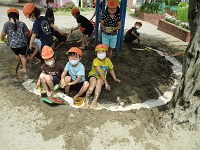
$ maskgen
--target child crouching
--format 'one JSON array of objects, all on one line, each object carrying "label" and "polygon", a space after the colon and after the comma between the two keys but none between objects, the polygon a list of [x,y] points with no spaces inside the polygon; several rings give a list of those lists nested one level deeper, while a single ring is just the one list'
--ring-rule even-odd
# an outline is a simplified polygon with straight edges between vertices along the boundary
[{"label": "child crouching", "polygon": [[53,49],[52,48],[48,46],[44,46],[42,49],[42,58],[43,58],[45,63],[41,66],[42,72],[39,77],[38,81],[36,85],[36,90],[39,86],[41,82],[43,86],[44,86],[47,92],[47,95],[50,96],[54,86],[55,85],[60,83],[61,75],[64,69],[64,65],[58,62],[56,62],[56,58],[55,58]]}]

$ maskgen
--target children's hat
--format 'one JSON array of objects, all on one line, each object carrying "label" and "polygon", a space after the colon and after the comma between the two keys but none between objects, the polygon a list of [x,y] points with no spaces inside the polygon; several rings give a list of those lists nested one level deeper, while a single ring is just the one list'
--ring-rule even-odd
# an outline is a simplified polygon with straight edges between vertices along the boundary
[{"label": "children's hat", "polygon": [[31,13],[32,13],[35,8],[35,5],[32,3],[27,3],[23,8],[23,14],[24,14],[27,19]]},{"label": "children's hat", "polygon": [[13,7],[9,8],[7,11],[7,15],[8,14],[12,12],[19,14],[19,11],[15,8],[11,8]]},{"label": "children's hat", "polygon": [[72,52],[76,53],[81,57],[82,57],[82,53],[81,49],[80,49],[76,47],[71,47],[68,51],[68,53]]},{"label": "children's hat", "polygon": [[53,57],[54,53],[53,49],[50,47],[45,45],[42,49],[42,54],[41,54],[43,59],[48,59],[52,57]]},{"label": "children's hat", "polygon": [[103,50],[108,51],[108,46],[104,44],[99,44],[95,47],[95,51],[99,51]]},{"label": "children's hat", "polygon": [[138,20],[135,22],[141,24],[142,27],[142,20]]},{"label": "children's hat", "polygon": [[118,4],[118,0],[108,0],[107,2],[107,6],[110,8],[117,8]]},{"label": "children's hat", "polygon": [[77,7],[73,7],[71,11],[71,12],[73,16],[78,12],[79,12],[79,9]]}]

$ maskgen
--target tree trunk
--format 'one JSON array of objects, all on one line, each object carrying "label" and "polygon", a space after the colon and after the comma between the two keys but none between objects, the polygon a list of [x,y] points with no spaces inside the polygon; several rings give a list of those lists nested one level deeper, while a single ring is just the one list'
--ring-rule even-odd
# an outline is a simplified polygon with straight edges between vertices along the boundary
[{"label": "tree trunk", "polygon": [[190,22],[192,20],[192,37],[188,46],[185,53],[183,65],[183,75],[179,84],[172,98],[172,101],[170,105],[170,113],[172,114],[172,118],[174,122],[179,124],[184,123],[188,123],[189,127],[192,129],[196,126],[197,120],[197,119],[200,115],[200,84],[200,6],[196,12],[194,19],[190,18]]}]

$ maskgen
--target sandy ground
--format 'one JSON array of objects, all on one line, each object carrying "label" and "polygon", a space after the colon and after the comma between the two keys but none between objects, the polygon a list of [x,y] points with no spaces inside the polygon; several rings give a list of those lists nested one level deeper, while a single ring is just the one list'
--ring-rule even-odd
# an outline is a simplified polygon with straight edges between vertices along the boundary
[{"label": "sandy ground", "polygon": [[[200,145],[199,123],[196,131],[190,131],[186,128],[180,125],[173,128],[170,125],[170,121],[169,117],[165,112],[165,107],[161,107],[149,109],[132,110],[123,112],[119,111],[114,112],[106,110],[94,110],[76,109],[67,105],[63,105],[52,107],[43,102],[40,97],[27,91],[16,78],[16,62],[13,54],[5,44],[0,43],[0,52],[1,50],[0,61],[0,116],[1,119],[0,124],[0,150],[36,150],[52,149],[60,150],[64,149],[71,150],[100,150],[104,149],[109,150],[119,150],[123,149],[128,150],[175,150],[179,149],[186,150],[198,150]],[[131,47],[138,47],[137,43],[129,45],[124,44],[119,58],[112,58],[117,74],[122,81],[121,85],[117,85],[111,81],[111,85],[112,91],[109,93],[104,90],[100,98],[99,103],[107,103],[112,104],[116,103],[116,97],[120,96],[126,104],[143,102],[148,99],[157,98],[160,94],[154,89],[156,88],[163,92],[167,91],[172,83],[172,77],[171,63],[163,57],[152,51],[133,51]],[[142,42],[146,45],[164,51],[175,52],[186,48],[186,44],[168,35],[163,36],[158,32],[154,32],[155,28],[152,24],[145,23],[142,31],[143,35]],[[90,71],[91,61],[94,57],[93,48],[93,43],[84,51],[85,55],[82,60],[86,67],[86,72]],[[59,48],[57,59],[65,64],[68,58],[63,54],[72,45],[64,45]],[[39,68],[29,69],[28,77],[36,79],[39,72]],[[147,27],[152,27],[152,32],[147,31]],[[65,16],[58,16],[59,20],[63,17]],[[60,25],[63,30],[65,30],[61,23]],[[1,8],[6,10],[6,6]],[[131,22],[126,24],[130,26]]]}]

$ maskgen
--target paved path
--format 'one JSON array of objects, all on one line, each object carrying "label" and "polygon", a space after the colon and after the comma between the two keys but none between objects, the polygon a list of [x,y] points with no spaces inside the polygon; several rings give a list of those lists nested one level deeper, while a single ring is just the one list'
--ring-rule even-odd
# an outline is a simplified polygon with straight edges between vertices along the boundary
[{"label": "paved path", "polygon": [[[177,47],[180,47],[181,51],[182,49],[183,51],[188,43],[182,41],[170,35],[165,33],[158,30],[157,31],[157,26],[151,24],[151,23],[144,21],[143,20],[143,25],[141,29],[140,28],[141,38],[144,34],[149,36],[153,38],[149,39],[150,40],[154,41],[154,37],[157,38],[162,39],[164,43],[165,42],[169,43],[169,45],[173,45]],[[77,25],[76,20],[70,15],[55,15],[55,20],[56,20],[55,24],[62,30],[64,31],[68,30]],[[0,31],[2,31],[3,25],[8,19],[6,12],[7,10],[10,6],[3,5],[3,7],[0,3]],[[25,18],[22,12],[22,8],[24,4],[20,4],[17,8],[19,9],[20,16],[20,20],[24,22],[25,22],[29,29],[33,28],[32,27],[32,22],[28,19]],[[137,19],[131,16],[129,12],[126,16],[125,30],[126,30],[132,27]],[[82,12],[82,14],[88,18],[91,18],[92,14],[93,16],[93,11],[88,11],[90,12]]]}]

